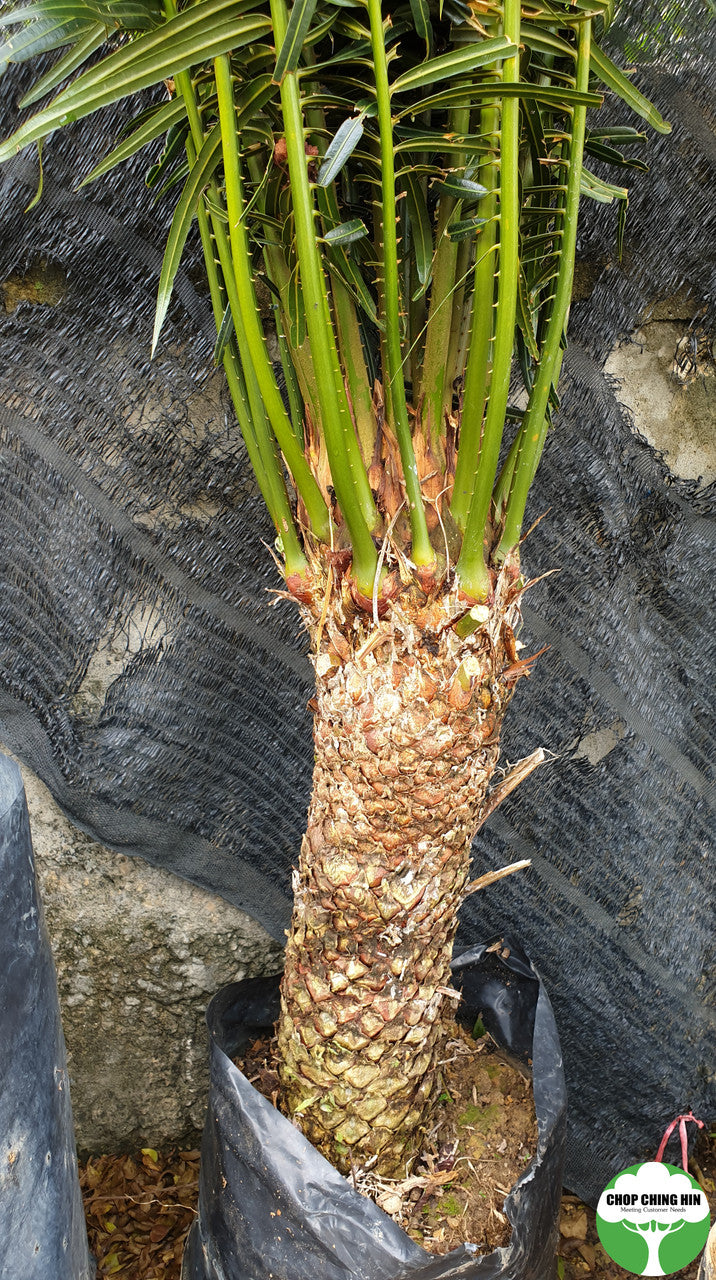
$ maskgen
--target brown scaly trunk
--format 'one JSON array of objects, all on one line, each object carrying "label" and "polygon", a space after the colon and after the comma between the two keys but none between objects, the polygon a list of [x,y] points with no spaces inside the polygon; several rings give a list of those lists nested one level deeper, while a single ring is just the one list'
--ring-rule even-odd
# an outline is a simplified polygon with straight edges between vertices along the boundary
[{"label": "brown scaly trunk", "polygon": [[307,615],[317,682],[313,790],[298,871],[294,873],[295,906],[286,955],[279,1034],[280,1070],[285,1100],[307,1137],[342,1170],[378,1155],[374,1168],[388,1175],[403,1168],[427,1119],[440,1043],[457,916],[468,874],[470,846],[498,757],[501,721],[522,665],[516,661],[513,630],[519,618],[519,589],[506,571],[501,575],[487,622],[464,640],[451,625],[464,610],[453,594],[419,606],[414,590],[399,597],[380,622],[353,608],[345,585],[331,596],[324,598]]}]

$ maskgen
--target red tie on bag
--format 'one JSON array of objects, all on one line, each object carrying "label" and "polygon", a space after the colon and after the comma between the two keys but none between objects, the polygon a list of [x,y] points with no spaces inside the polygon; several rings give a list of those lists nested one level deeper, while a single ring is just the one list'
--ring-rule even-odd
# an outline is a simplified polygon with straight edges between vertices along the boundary
[{"label": "red tie on bag", "polygon": [[686,1125],[688,1121],[695,1123],[700,1129],[704,1129],[704,1122],[694,1116],[692,1110],[689,1113],[677,1116],[666,1129],[654,1160],[661,1163],[669,1138],[678,1123],[679,1127],[679,1134],[681,1146],[682,1164],[684,1170],[688,1173],[688,1159]]}]

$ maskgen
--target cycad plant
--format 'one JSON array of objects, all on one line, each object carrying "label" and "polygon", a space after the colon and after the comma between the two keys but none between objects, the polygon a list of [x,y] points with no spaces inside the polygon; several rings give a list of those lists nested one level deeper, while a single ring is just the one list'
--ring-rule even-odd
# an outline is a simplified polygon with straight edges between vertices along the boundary
[{"label": "cycad plant", "polygon": [[[75,77],[0,147],[3,160],[62,125],[153,85],[159,88],[86,183],[158,139],[165,141],[151,180],[179,191],[159,284],[155,345],[190,226],[197,218],[217,331],[215,358],[223,364],[246,449],[276,530],[277,563],[305,619],[316,676],[313,794],[295,884],[295,906],[283,981],[279,1039],[284,1102],[308,1135],[340,1168],[369,1159],[384,1173],[403,1165],[427,1116],[439,1050],[457,916],[468,883],[469,845],[480,823],[515,779],[489,792],[505,709],[532,659],[520,657],[521,539],[527,497],[554,414],[572,284],[580,193],[625,207],[627,193],[584,168],[584,152],[619,166],[645,167],[620,151],[643,140],[634,128],[586,131],[587,112],[603,100],[594,87],[607,85],[658,130],[669,127],[593,41],[610,19],[611,0],[395,0],[242,0],[40,0],[0,19],[10,34],[0,56],[5,63],[69,45],[21,105],[32,104]],[[260,281],[273,297],[280,366],[270,356],[256,299]]]}]

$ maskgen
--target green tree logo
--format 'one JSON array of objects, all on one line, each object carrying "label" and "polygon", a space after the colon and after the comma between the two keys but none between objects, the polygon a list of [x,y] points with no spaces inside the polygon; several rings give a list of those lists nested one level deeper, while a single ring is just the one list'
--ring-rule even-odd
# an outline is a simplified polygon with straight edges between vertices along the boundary
[{"label": "green tree logo", "polygon": [[597,1230],[605,1250],[618,1265],[638,1276],[668,1276],[689,1264],[705,1246],[710,1224],[708,1201],[699,1184],[687,1173],[673,1166],[653,1161],[631,1166],[612,1180],[601,1195],[597,1210]]}]

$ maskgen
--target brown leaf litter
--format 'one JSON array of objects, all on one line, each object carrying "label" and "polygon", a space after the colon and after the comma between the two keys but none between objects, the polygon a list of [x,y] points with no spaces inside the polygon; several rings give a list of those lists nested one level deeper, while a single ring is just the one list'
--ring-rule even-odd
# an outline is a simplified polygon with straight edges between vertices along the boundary
[{"label": "brown leaf litter", "polygon": [[93,1155],[79,1169],[88,1229],[90,1247],[98,1262],[97,1277],[116,1276],[124,1280],[179,1280],[184,1240],[197,1211],[199,1152],[168,1150],[163,1154],[147,1146],[136,1156]]},{"label": "brown leaf litter", "polygon": [[[115,1155],[94,1156],[79,1167],[91,1248],[98,1260],[97,1279],[113,1275],[120,1280],[179,1280],[181,1257],[187,1233],[196,1213],[199,1151],[156,1151],[146,1148],[135,1156]],[[624,1280],[625,1272],[609,1259],[598,1240],[594,1211],[572,1195],[563,1195],[556,1273],[561,1280]],[[424,1234],[423,1212],[430,1199],[439,1201],[464,1190],[464,1181],[456,1177],[452,1151],[446,1144],[415,1170],[413,1185],[401,1188],[400,1199],[405,1216],[416,1220]],[[716,1130],[713,1126],[699,1137],[689,1170],[707,1191],[712,1213],[716,1212]],[[699,1259],[675,1275],[672,1280],[696,1280]],[[268,1097],[278,1085],[275,1073],[263,1077]],[[255,1045],[265,1059],[266,1040]],[[453,1077],[445,1091],[457,1094]],[[254,1071],[268,1070],[254,1059]],[[389,1186],[378,1191],[390,1196]]]}]

